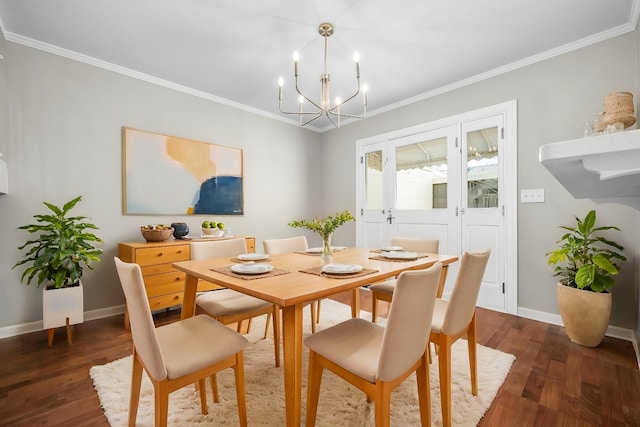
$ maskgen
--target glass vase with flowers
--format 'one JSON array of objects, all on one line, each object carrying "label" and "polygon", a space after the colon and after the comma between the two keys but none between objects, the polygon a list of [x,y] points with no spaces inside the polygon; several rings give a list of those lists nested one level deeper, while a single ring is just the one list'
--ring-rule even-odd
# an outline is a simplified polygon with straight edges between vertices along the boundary
[{"label": "glass vase with flowers", "polygon": [[349,221],[355,221],[355,219],[351,213],[347,209],[345,211],[321,218],[316,217],[311,220],[297,220],[291,221],[288,225],[294,228],[302,227],[315,232],[322,238],[322,242],[321,265],[325,265],[331,263],[333,258],[332,254],[331,241],[332,235],[337,228]]}]

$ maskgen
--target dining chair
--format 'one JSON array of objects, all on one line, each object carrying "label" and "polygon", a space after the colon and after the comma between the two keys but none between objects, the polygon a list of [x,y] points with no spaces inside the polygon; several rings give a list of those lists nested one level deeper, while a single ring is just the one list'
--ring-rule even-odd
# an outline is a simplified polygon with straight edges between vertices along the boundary
[{"label": "dining chair", "polygon": [[232,368],[235,373],[236,396],[241,427],[247,425],[244,374],[243,351],[248,345],[248,341],[242,336],[208,316],[199,315],[155,328],[153,319],[146,293],[140,266],[134,263],[126,263],[114,256],[116,268],[129,311],[131,333],[133,344],[133,360],[128,425],[135,426],[140,395],[143,369],[154,387],[154,426],[167,426],[169,394],[191,384],[198,384],[202,414],[208,414],[205,379],[226,368]]},{"label": "dining chair", "polygon": [[[391,242],[391,246],[397,246],[402,247],[404,251],[423,253],[438,253],[439,247],[439,240],[435,240],[400,237],[394,237]],[[390,279],[368,286],[371,292],[372,306],[372,320],[375,324],[377,320],[378,310],[378,302],[381,300],[391,303],[396,283],[396,279]]]},{"label": "dining chair", "polygon": [[472,253],[465,252],[462,257],[459,270],[449,300],[437,299],[433,316],[429,341],[435,344],[438,352],[441,406],[442,408],[443,426],[447,427],[451,425],[451,348],[454,342],[462,337],[466,337],[468,347],[472,395],[478,395],[476,344],[476,306],[479,292],[484,274],[490,255],[490,249],[484,252]]},{"label": "dining chair", "polygon": [[[264,253],[272,255],[300,251],[304,251],[309,248],[307,240],[305,236],[297,236],[289,238],[269,239],[263,240]],[[320,300],[309,303],[311,314],[311,325],[312,333],[316,333],[316,325],[319,321],[320,309]]]},{"label": "dining chair", "polygon": [[427,353],[428,335],[431,325],[442,264],[438,262],[428,269],[405,271],[398,276],[394,298],[391,303],[386,327],[360,318],[352,318],[308,337],[304,342],[309,349],[309,366],[307,388],[306,426],[315,425],[323,369],[328,369],[365,393],[368,401],[375,402],[375,426],[390,426],[390,404],[392,391],[415,371],[417,379],[421,426],[430,426],[431,413],[429,376],[429,365]]},{"label": "dining chair", "polygon": [[[274,318],[273,325],[275,364],[276,368],[280,366],[280,328],[278,312],[280,307],[272,303],[229,289],[217,289],[210,291],[199,293],[195,301],[197,314],[207,314],[225,325],[237,323],[237,332],[241,332],[241,322],[265,314]],[[222,257],[234,257],[247,252],[246,240],[242,238],[196,242],[190,242],[190,251],[192,260]]]}]

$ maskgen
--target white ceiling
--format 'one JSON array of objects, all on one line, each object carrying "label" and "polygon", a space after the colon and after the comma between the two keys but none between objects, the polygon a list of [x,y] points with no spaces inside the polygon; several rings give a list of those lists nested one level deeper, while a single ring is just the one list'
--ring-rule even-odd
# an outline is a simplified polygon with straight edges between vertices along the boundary
[{"label": "white ceiling", "polygon": [[[634,30],[637,22],[640,0],[450,0],[446,1],[424,0],[242,0],[0,0],[0,26],[7,40],[31,46],[272,117],[297,121],[297,117],[280,115],[277,103],[279,75],[285,78],[285,105],[289,110],[298,108],[294,97],[292,52],[300,52],[301,90],[312,99],[318,99],[322,68],[323,40],[316,29],[321,22],[331,22],[335,27],[335,34],[328,39],[328,71],[331,76],[331,96],[346,97],[355,87],[355,68],[352,57],[354,51],[359,52],[362,81],[369,87],[368,104],[370,115],[577,48]],[[331,127],[323,118],[307,126],[320,132]],[[356,101],[355,110],[346,112],[357,112],[361,103]]]}]

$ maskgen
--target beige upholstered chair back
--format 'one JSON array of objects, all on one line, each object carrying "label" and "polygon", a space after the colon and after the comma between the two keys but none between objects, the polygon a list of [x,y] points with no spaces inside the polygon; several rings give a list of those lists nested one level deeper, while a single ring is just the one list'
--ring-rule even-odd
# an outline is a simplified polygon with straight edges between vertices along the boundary
[{"label": "beige upholstered chair back", "polygon": [[398,277],[384,335],[378,367],[378,378],[383,381],[393,381],[408,371],[411,366],[422,356],[427,347],[435,303],[438,284],[442,268],[442,263],[437,263],[428,269],[402,272]]},{"label": "beige upholstered chair back", "polygon": [[394,237],[391,242],[391,245],[396,246],[400,246],[406,251],[412,252],[433,253],[438,253],[439,249],[439,240],[434,240],[413,238],[399,237]]},{"label": "beige upholstered chair back", "polygon": [[297,237],[277,239],[269,239],[263,241],[264,253],[272,255],[278,254],[304,250],[308,249],[308,245],[307,240],[305,236],[297,236]]},{"label": "beige upholstered chair back", "polygon": [[244,238],[234,238],[236,239],[218,240],[213,241],[191,242],[190,245],[190,255],[192,260],[222,257],[228,256],[233,257],[247,252],[246,241]]},{"label": "beige upholstered chair back", "polygon": [[442,326],[442,332],[447,335],[454,336],[466,329],[470,322],[474,313],[480,288],[488,260],[490,256],[490,249],[485,252],[479,253],[464,253],[460,264],[460,268],[448,303]]},{"label": "beige upholstered chair back", "polygon": [[115,264],[122,288],[124,292],[128,310],[132,337],[135,350],[146,367],[150,376],[159,381],[167,378],[167,372],[160,348],[140,268],[138,264],[122,262],[118,257],[114,257]]}]

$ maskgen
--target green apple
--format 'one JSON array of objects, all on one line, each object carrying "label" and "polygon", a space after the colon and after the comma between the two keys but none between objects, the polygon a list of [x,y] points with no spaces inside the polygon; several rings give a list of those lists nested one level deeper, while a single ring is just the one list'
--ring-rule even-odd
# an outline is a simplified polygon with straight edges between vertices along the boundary
[{"label": "green apple", "polygon": [[222,230],[224,228],[224,224],[220,222],[218,224],[217,222],[217,227]]},{"label": "green apple", "polygon": [[208,221],[204,221],[201,226],[203,228],[210,228],[210,222]]}]

